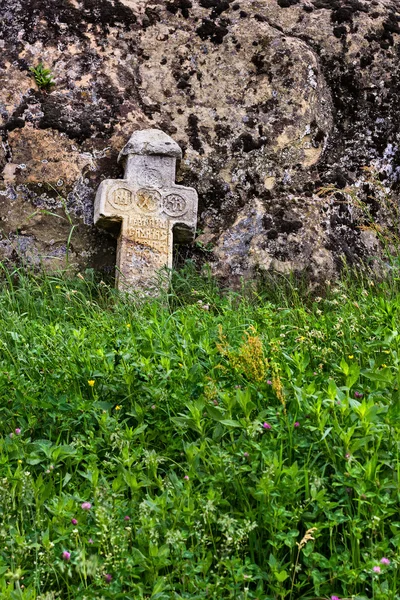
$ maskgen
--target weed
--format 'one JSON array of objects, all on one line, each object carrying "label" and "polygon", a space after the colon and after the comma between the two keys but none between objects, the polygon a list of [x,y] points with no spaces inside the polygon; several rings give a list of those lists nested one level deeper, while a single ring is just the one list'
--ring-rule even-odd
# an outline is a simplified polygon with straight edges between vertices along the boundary
[{"label": "weed", "polygon": [[269,365],[264,353],[263,344],[261,338],[257,335],[254,326],[250,326],[250,331],[246,331],[241,346],[236,350],[230,349],[225,336],[222,331],[222,327],[220,324],[219,329],[219,341],[217,347],[222,355],[227,357],[232,369],[240,374],[249,381],[253,381],[259,383],[265,381],[267,374]]},{"label": "weed", "polygon": [[39,63],[36,67],[30,67],[30,71],[35,80],[36,83],[39,89],[45,91],[49,91],[55,84],[51,70],[44,67],[43,63]]}]

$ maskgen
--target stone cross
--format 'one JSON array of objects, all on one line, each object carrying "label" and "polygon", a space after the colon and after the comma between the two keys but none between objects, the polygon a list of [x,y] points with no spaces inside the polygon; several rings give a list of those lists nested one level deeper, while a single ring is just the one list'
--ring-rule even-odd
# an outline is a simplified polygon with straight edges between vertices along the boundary
[{"label": "stone cross", "polygon": [[109,229],[119,222],[121,226],[117,247],[117,287],[121,289],[146,288],[152,287],[157,270],[165,266],[172,268],[172,254],[173,242],[186,242],[194,239],[197,217],[197,192],[193,189],[175,184],[176,159],[182,157],[182,150],[175,141],[159,129],[135,131],[119,156],[119,160],[125,160],[125,174],[122,180],[105,180],[100,184],[95,200],[94,223]]}]

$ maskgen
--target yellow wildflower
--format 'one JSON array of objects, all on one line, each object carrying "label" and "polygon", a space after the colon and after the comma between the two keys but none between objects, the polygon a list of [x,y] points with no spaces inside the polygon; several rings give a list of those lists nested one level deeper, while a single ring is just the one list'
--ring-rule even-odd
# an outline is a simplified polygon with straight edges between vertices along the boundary
[{"label": "yellow wildflower", "polygon": [[18,460],[18,464],[22,464],[23,461],[20,459]]},{"label": "yellow wildflower", "polygon": [[121,410],[122,406],[121,405],[117,405],[115,408],[116,412],[117,411]]},{"label": "yellow wildflower", "polygon": [[127,325],[126,323],[126,327],[129,329],[131,326],[132,325],[128,323]]},{"label": "yellow wildflower", "polygon": [[95,385],[95,380],[94,380],[90,379],[92,380],[88,380],[88,384],[91,388],[92,387]]},{"label": "yellow wildflower", "polygon": [[354,357],[354,355],[348,355],[349,360],[350,359],[353,359]]}]

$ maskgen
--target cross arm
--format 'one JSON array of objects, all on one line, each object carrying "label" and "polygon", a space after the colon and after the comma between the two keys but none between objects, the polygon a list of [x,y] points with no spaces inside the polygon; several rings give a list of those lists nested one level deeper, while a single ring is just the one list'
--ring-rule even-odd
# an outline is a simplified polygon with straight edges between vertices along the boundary
[{"label": "cross arm", "polygon": [[173,185],[164,197],[163,204],[163,211],[168,217],[174,232],[174,238],[176,242],[183,243],[190,243],[194,238],[196,229],[197,217],[197,210],[198,196],[196,190],[192,188],[178,185]]},{"label": "cross arm", "polygon": [[128,180],[117,180],[107,179],[102,182],[99,187],[96,195],[94,209],[94,223],[103,227],[111,227],[116,223],[122,221],[123,217],[127,215],[131,209],[133,202],[133,191]]}]

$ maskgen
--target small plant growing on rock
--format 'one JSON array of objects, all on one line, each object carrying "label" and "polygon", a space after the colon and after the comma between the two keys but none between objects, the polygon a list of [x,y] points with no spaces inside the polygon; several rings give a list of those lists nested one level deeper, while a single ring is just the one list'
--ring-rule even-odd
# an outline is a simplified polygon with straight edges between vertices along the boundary
[{"label": "small plant growing on rock", "polygon": [[39,63],[36,67],[30,67],[30,71],[35,80],[36,83],[39,89],[46,91],[49,91],[53,85],[55,85],[52,74],[50,70],[44,67],[43,63]]}]

